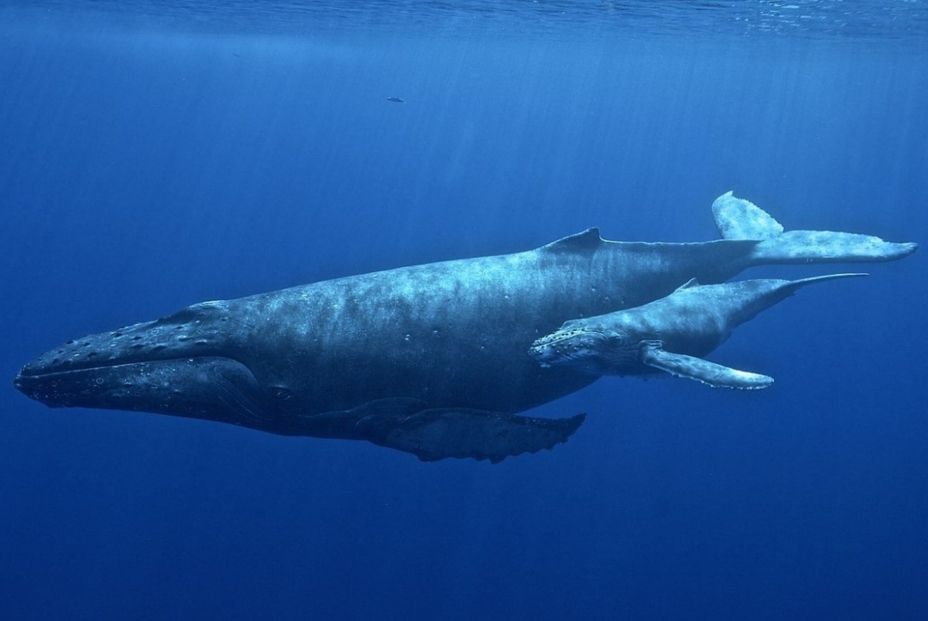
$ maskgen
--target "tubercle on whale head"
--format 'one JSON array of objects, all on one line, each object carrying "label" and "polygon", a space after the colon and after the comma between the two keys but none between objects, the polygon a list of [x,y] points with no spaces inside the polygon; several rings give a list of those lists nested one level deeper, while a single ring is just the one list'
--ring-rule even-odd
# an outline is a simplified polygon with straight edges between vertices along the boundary
[{"label": "tubercle on whale head", "polygon": [[37,357],[23,367],[21,375],[40,375],[131,363],[176,358],[199,357],[222,354],[229,346],[225,324],[229,321],[224,302],[205,302],[186,307],[172,314],[153,321],[142,322],[72,340]]},{"label": "tubercle on whale head", "polygon": [[566,324],[562,328],[535,341],[529,349],[529,354],[543,367],[570,366],[596,372],[610,352],[623,347],[623,343],[628,339],[626,334],[597,325],[574,325]]}]

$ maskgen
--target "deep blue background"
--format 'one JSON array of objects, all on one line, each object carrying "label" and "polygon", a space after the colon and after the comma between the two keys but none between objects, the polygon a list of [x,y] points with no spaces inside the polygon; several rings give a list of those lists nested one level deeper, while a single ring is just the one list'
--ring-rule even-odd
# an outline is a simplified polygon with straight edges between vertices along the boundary
[{"label": "deep blue background", "polygon": [[[609,239],[698,240],[715,238],[709,204],[729,188],[767,208],[789,228],[831,228],[928,243],[928,76],[924,44],[804,37],[565,35],[547,38],[477,29],[463,35],[342,30],[320,37],[196,32],[31,18],[0,25],[0,378],[10,380],[26,360],[66,339],[161,315],[187,304],[418,262],[526,249],[596,224]],[[776,376],[776,387],[755,395],[716,391],[688,382],[609,379],[537,411],[551,417],[589,411],[588,423],[565,446],[495,465],[462,460],[423,464],[408,455],[362,443],[286,438],[210,423],[111,411],[49,410],[5,386],[0,395],[0,617],[12,619],[488,618],[927,618],[928,596],[928,439],[925,251],[900,263],[871,266],[873,278],[812,288],[741,328],[713,359]],[[755,270],[752,275],[824,273],[827,267]]]}]

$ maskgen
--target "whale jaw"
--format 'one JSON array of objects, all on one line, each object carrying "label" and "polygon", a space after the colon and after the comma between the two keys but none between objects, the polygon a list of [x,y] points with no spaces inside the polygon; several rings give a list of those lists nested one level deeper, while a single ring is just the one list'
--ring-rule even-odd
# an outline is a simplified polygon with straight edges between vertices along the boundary
[{"label": "whale jaw", "polygon": [[228,314],[221,303],[206,303],[186,308],[171,316],[73,340],[43,354],[24,366],[13,381],[15,387],[29,397],[52,407],[80,407],[144,411],[215,420],[260,427],[269,410],[255,375],[227,334]]},{"label": "whale jaw", "polygon": [[132,362],[45,373],[37,373],[25,367],[14,379],[15,387],[29,397],[52,407],[80,407],[143,411],[256,426],[266,416],[256,379],[246,365],[229,358],[207,356],[203,357]]}]

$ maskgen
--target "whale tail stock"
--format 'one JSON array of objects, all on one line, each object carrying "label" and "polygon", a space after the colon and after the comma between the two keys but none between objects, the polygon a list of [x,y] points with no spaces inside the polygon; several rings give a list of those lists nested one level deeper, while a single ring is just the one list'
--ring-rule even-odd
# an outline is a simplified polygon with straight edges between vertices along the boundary
[{"label": "whale tail stock", "polygon": [[723,238],[734,240],[758,240],[751,255],[752,262],[757,264],[778,263],[806,263],[860,261],[885,261],[898,259],[906,256],[917,250],[917,244],[888,242],[874,236],[842,232],[798,230],[788,231],[768,213],[748,200],[738,198],[730,191],[715,199],[712,206],[715,222]]}]

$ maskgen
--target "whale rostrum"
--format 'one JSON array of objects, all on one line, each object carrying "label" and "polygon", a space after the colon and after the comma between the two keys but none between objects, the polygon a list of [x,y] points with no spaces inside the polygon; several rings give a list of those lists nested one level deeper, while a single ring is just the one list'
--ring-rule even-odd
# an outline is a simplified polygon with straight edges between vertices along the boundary
[{"label": "whale rostrum", "polygon": [[[556,331],[565,322],[641,307],[667,296],[692,277],[707,285],[725,282],[746,268],[761,264],[896,260],[915,251],[916,244],[887,242],[873,236],[821,231],[788,231],[756,205],[727,193],[716,200],[712,209],[723,239],[690,243],[617,242],[604,240],[594,228],[526,252],[411,266],[335,279],[242,298],[195,304],[166,317],[76,339],[51,350],[24,366],[13,382],[23,393],[52,407],[82,407],[145,411],[228,423],[279,434],[365,440],[414,454],[425,461],[458,456],[498,461],[508,456],[545,449],[567,440],[583,422],[583,415],[555,419],[526,416],[519,413],[586,387],[600,376],[587,365],[555,364],[544,367],[528,352],[534,341]],[[642,356],[669,371],[696,376],[677,355],[710,351],[670,349],[649,344]],[[704,366],[701,377],[712,377]]]}]

